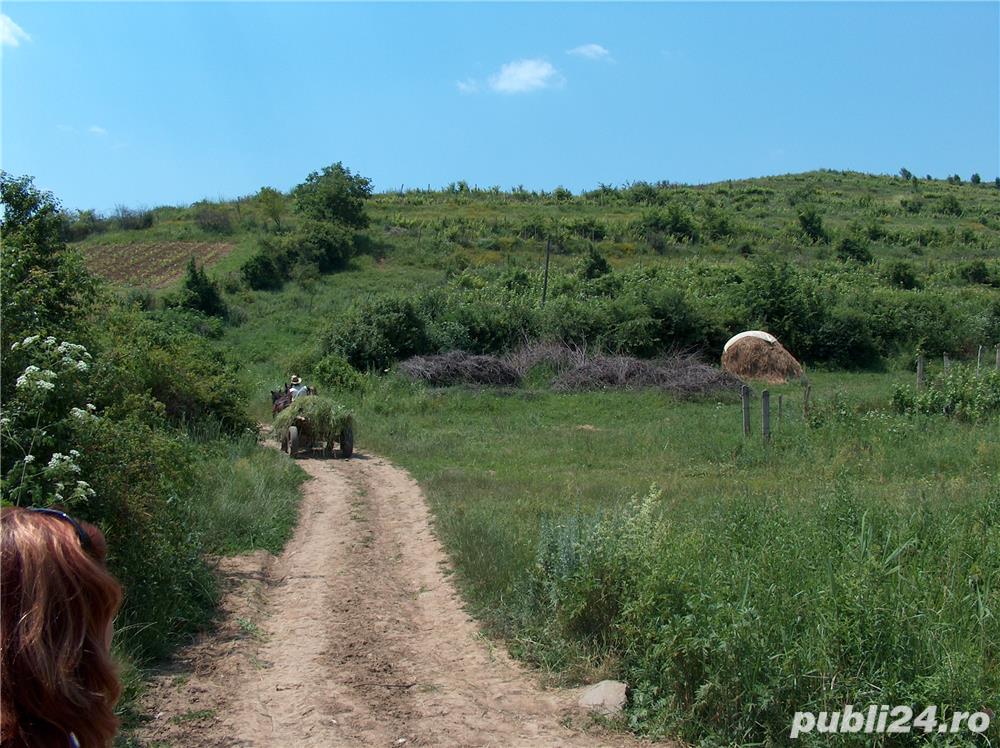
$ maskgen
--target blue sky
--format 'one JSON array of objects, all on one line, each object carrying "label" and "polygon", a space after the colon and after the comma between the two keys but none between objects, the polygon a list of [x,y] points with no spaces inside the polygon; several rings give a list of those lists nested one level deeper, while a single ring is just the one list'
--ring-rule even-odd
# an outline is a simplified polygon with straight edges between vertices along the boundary
[{"label": "blue sky", "polygon": [[763,3],[515,4],[3,3],[1,167],[14,174],[30,174],[72,208],[175,204],[250,193],[265,185],[288,190],[313,170],[337,161],[374,180],[377,190],[444,185],[461,179],[482,186],[583,189],[644,179],[694,183],[829,168],[893,174],[903,166],[920,175],[1000,176],[1000,3]]}]

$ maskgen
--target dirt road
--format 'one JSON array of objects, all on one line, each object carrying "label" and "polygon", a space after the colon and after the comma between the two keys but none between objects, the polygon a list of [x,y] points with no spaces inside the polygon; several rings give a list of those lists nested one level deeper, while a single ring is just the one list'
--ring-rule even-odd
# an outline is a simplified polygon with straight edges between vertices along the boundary
[{"label": "dirt road", "polygon": [[420,489],[407,474],[381,458],[360,455],[350,460],[303,459],[300,465],[309,472],[296,533],[279,559],[262,554],[224,561],[222,568],[227,584],[223,622],[217,631],[181,653],[171,670],[158,676],[143,706],[156,717],[139,731],[139,741],[146,746],[188,748],[243,746],[303,747],[326,746],[585,746],[636,745],[636,741],[600,728],[575,708],[576,692],[540,689],[535,679],[479,634],[446,575],[446,557],[430,529],[428,513]]}]

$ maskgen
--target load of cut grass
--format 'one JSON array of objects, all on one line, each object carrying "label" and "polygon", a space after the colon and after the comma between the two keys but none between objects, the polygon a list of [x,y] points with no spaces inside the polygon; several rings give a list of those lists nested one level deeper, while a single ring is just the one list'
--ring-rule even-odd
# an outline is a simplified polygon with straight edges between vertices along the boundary
[{"label": "load of cut grass", "polygon": [[778,340],[766,332],[758,331],[746,331],[735,336],[726,343],[722,357],[722,368],[740,378],[763,380],[770,384],[780,384],[803,376],[802,366],[788,350],[784,348]]},{"label": "load of cut grass", "polygon": [[399,364],[401,371],[411,379],[422,381],[438,386],[469,384],[504,387],[517,387],[521,381],[521,375],[511,365],[496,357],[484,355],[473,355],[459,350],[443,354],[413,357]]},{"label": "load of cut grass", "polygon": [[595,356],[559,374],[552,382],[553,389],[560,391],[581,391],[607,389],[657,389],[682,397],[693,397],[735,390],[743,383],[735,376],[699,361],[694,355],[676,354],[669,357],[653,361],[645,361],[629,356]]},{"label": "load of cut grass", "polygon": [[273,423],[272,434],[276,440],[283,443],[288,437],[289,428],[296,424],[296,419],[301,416],[306,419],[314,439],[328,442],[339,441],[343,432],[347,429],[354,430],[354,419],[353,412],[330,399],[315,395],[304,395],[295,399],[289,407],[277,414]]}]

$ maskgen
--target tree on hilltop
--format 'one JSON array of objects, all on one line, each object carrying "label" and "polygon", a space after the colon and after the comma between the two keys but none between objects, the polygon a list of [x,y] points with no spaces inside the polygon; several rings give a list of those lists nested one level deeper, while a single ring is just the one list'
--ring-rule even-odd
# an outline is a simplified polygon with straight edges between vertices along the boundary
[{"label": "tree on hilltop", "polygon": [[292,194],[298,211],[306,217],[318,221],[341,223],[351,228],[362,229],[368,226],[369,220],[364,211],[364,202],[372,193],[371,179],[355,174],[338,162],[319,171],[310,173],[303,183],[294,188]]}]

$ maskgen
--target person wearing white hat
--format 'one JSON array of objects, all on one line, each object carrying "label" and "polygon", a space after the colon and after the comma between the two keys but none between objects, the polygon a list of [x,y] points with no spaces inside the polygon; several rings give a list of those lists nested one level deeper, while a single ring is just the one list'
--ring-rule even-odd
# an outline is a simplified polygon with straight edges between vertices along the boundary
[{"label": "person wearing white hat", "polygon": [[292,375],[290,382],[291,385],[289,391],[291,394],[293,400],[301,394],[307,392],[308,388],[304,383],[303,385],[301,378],[296,375]]}]

